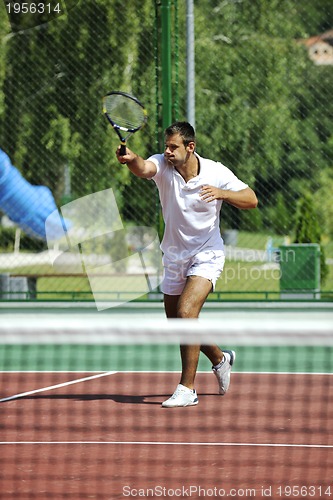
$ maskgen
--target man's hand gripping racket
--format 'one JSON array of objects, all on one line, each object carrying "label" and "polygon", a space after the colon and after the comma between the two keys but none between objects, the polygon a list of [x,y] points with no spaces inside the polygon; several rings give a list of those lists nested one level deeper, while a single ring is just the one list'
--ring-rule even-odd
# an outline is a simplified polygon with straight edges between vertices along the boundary
[{"label": "man's hand gripping racket", "polygon": [[120,140],[121,146],[120,145],[119,155],[122,156],[126,155],[126,142],[129,136],[141,129],[145,124],[147,120],[147,113],[144,107],[137,98],[129,94],[118,91],[116,92],[111,92],[103,97],[103,112],[117,134]]}]

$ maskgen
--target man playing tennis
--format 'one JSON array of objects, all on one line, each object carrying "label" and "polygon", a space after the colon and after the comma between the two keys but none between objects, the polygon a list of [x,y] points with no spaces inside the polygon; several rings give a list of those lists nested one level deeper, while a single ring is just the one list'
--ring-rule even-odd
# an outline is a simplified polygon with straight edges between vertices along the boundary
[{"label": "man playing tennis", "polygon": [[[253,190],[240,180],[226,167],[220,163],[200,157],[195,150],[196,144],[194,128],[188,122],[176,122],[165,130],[165,154],[156,154],[145,160],[126,147],[126,155],[121,156],[119,147],[116,154],[120,163],[126,163],[131,172],[141,178],[153,179],[158,188],[165,225],[165,230],[161,246],[163,254],[164,277],[161,288],[164,295],[165,312],[168,318],[197,318],[208,295],[213,289],[223,269],[225,260],[224,247],[219,228],[219,215],[223,201],[241,209],[249,209],[257,207],[257,199]],[[219,394],[224,395],[229,388],[231,368],[235,359],[235,351],[221,350],[217,345],[180,345],[182,371],[180,381],[173,395],[162,403],[162,407],[184,407],[198,404],[198,399],[194,384],[200,352],[204,353],[210,360],[219,385]]]}]

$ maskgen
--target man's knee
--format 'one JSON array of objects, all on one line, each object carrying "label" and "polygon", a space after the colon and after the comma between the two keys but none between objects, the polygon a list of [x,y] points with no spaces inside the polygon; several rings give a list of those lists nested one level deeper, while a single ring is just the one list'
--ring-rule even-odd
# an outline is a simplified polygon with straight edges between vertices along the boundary
[{"label": "man's knee", "polygon": [[178,308],[177,313],[177,318],[189,318],[193,317],[193,313],[194,315],[192,308],[191,308],[187,305],[182,305]]},{"label": "man's knee", "polygon": [[180,301],[178,305],[177,312],[177,318],[197,318],[199,315],[201,307],[201,303],[194,303],[193,301],[189,300]]}]

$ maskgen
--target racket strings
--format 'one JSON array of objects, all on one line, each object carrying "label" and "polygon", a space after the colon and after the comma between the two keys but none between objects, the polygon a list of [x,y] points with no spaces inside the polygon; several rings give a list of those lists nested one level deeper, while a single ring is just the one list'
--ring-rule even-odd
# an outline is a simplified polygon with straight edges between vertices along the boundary
[{"label": "racket strings", "polygon": [[140,128],[145,121],[146,117],[145,112],[141,105],[133,100],[122,96],[114,95],[105,97],[105,110],[109,117],[115,125],[117,127],[124,130],[131,130]]}]

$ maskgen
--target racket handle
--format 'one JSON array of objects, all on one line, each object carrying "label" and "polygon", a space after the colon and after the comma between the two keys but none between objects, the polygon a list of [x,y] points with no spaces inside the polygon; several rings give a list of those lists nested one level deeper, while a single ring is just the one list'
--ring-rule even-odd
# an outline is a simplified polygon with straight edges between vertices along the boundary
[{"label": "racket handle", "polygon": [[125,143],[121,143],[120,150],[119,154],[122,156],[124,156],[126,153],[126,145]]}]

